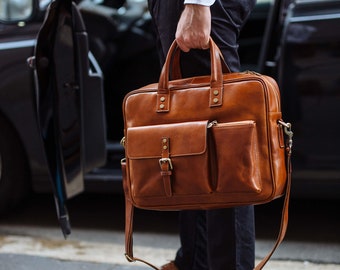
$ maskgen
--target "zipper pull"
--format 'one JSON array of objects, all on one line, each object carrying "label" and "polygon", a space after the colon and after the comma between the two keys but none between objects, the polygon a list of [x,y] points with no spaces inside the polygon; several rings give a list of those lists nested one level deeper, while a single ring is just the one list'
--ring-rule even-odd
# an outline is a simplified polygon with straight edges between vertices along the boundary
[{"label": "zipper pull", "polygon": [[209,122],[207,126],[207,128],[211,128],[216,125],[218,124],[217,120],[216,120]]},{"label": "zipper pull", "polygon": [[120,143],[125,149],[126,140],[125,136],[121,139]]},{"label": "zipper pull", "polygon": [[251,70],[247,70],[243,72],[246,74],[254,75],[258,76],[261,76],[261,74],[257,72]]}]

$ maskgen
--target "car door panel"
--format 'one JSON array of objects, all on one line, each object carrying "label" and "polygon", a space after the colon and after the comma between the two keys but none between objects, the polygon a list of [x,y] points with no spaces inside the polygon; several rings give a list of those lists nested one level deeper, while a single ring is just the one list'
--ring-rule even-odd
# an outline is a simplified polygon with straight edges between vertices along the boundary
[{"label": "car door panel", "polygon": [[53,188],[56,200],[57,211],[64,235],[70,234],[70,229],[66,206],[66,200],[84,191],[84,174],[94,168],[105,164],[106,158],[106,137],[102,81],[102,74],[96,65],[90,65],[86,31],[80,14],[75,4],[71,1],[53,1],[49,7],[47,15],[37,38],[37,44],[35,52],[35,60],[36,80],[38,88],[37,111],[43,139],[45,143],[45,150],[49,165]]}]

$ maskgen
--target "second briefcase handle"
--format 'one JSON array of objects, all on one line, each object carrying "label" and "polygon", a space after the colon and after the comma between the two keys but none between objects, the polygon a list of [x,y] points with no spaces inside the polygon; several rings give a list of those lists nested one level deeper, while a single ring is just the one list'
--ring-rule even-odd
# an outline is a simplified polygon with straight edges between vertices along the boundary
[{"label": "second briefcase handle", "polygon": [[[183,79],[182,78],[182,73],[180,63],[180,57],[181,51],[179,47],[177,46],[171,60],[173,62],[169,65],[171,65],[171,71],[170,76],[171,80]],[[229,73],[231,73],[231,71],[225,60],[220,50],[220,56],[223,61],[221,62],[222,64],[222,71],[224,74]]]},{"label": "second briefcase handle", "polygon": [[[222,105],[223,88],[223,71],[227,68],[228,72],[229,70],[219,49],[211,37],[209,41],[211,67],[210,84],[210,107],[216,107]],[[174,69],[179,68],[179,56],[176,55],[179,54],[178,46],[175,40],[170,47],[164,64],[160,75],[157,94],[158,96],[157,108],[157,112],[168,112],[170,109],[170,98],[169,79],[171,63],[175,65],[173,71],[172,71],[177,77],[181,73],[175,70]]]}]

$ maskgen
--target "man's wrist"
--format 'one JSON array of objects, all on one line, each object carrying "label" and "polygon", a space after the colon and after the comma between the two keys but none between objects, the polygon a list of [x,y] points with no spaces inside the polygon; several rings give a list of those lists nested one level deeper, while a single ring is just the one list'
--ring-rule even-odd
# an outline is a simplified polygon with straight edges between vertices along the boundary
[{"label": "man's wrist", "polygon": [[184,3],[185,4],[196,4],[206,6],[210,6],[216,1],[214,0],[185,0]]}]

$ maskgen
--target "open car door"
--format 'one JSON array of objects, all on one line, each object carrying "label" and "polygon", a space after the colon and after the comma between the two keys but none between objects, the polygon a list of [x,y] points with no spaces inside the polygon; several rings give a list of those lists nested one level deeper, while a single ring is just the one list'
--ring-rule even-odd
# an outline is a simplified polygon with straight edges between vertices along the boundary
[{"label": "open car door", "polygon": [[75,3],[70,0],[54,0],[50,5],[43,24],[38,35],[34,56],[31,60],[35,69],[37,114],[50,171],[58,218],[65,238],[70,232],[70,224],[66,206],[66,200],[84,191],[84,174],[106,163],[106,132],[104,112],[103,81],[102,74],[98,65],[89,52],[87,35],[83,21]]}]

